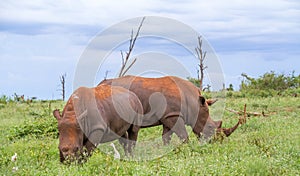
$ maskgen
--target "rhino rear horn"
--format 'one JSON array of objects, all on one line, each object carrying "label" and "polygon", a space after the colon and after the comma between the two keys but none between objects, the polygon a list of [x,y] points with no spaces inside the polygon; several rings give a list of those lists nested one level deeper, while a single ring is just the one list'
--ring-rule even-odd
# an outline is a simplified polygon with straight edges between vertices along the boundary
[{"label": "rhino rear horn", "polygon": [[216,123],[217,129],[218,129],[222,127],[222,121],[221,120],[219,121],[214,121],[215,125]]}]

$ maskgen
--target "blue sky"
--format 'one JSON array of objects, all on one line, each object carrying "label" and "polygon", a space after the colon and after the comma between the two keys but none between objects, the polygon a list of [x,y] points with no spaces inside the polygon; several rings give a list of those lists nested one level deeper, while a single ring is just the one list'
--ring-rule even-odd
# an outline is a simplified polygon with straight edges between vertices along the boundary
[{"label": "blue sky", "polygon": [[[134,1],[112,1],[108,0],[94,1],[53,1],[49,2],[43,1],[8,1],[0,1],[0,95],[24,94],[26,98],[34,96],[40,99],[60,98],[59,85],[59,76],[65,73],[67,74],[67,96],[73,92],[73,83],[76,66],[82,53],[94,36],[113,25],[125,20],[142,16],[160,16],[175,19],[188,25],[201,34],[216,52],[223,70],[226,84],[233,83],[236,89],[241,81],[241,73],[246,73],[251,76],[256,77],[272,70],[278,73],[290,73],[294,70],[298,75],[300,71],[300,2],[295,0],[274,0],[244,1],[240,0],[232,1],[198,1],[194,0],[161,1],[157,0],[149,1],[144,0]],[[99,81],[104,76],[100,74],[95,82]],[[174,52],[179,58],[185,54]],[[120,57],[120,54],[111,53],[113,57]],[[137,44],[137,50],[146,46]],[[190,71],[196,73],[191,66]],[[164,46],[156,43],[158,47]]]}]

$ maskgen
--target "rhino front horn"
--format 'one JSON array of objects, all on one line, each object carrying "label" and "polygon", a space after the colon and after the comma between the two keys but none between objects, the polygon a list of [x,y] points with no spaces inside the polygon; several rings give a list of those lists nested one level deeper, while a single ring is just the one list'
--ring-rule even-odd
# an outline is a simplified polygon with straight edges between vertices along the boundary
[{"label": "rhino front horn", "polygon": [[230,128],[220,128],[217,130],[223,132],[226,136],[227,137],[231,135],[238,127],[240,123],[240,121],[238,121],[238,123],[234,126]]}]

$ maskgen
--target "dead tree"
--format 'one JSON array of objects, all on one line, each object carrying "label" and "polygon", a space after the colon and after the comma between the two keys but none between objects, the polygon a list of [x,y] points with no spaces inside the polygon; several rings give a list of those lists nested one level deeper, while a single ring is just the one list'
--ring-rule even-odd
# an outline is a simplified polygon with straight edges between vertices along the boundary
[{"label": "dead tree", "polygon": [[252,116],[260,116],[267,117],[275,113],[268,113],[268,114],[263,111],[261,113],[259,112],[247,112],[246,109],[246,104],[244,105],[244,109],[243,111],[239,111],[227,108],[224,108],[228,111],[234,113],[238,115],[243,115],[243,122],[246,123],[246,117],[250,118]]},{"label": "dead tree", "polygon": [[195,49],[195,50],[197,54],[197,56],[199,60],[199,65],[198,63],[199,69],[197,69],[197,74],[199,82],[199,86],[200,90],[203,90],[203,85],[204,71],[207,67],[208,66],[204,66],[204,62],[206,55],[206,51],[203,51],[202,46],[202,40],[200,35],[198,38],[198,45]]},{"label": "dead tree", "polygon": [[65,99],[65,87],[66,73],[60,76],[61,89],[60,90],[62,91],[61,96],[62,94],[62,98],[63,102]]},{"label": "dead tree", "polygon": [[211,87],[208,83],[207,86],[202,89],[202,91],[206,91],[210,92],[210,89]]},{"label": "dead tree", "polygon": [[250,77],[245,73],[243,73],[240,75],[250,81],[254,81],[255,79]]},{"label": "dead tree", "polygon": [[[127,50],[126,55],[124,59],[124,54],[122,50],[121,52],[122,60],[122,64],[118,77],[121,77],[125,75],[127,71],[131,68],[136,61],[136,57],[129,65],[130,66],[127,66],[127,63],[129,59],[131,53],[134,47],[135,43],[137,39],[141,28],[145,19],[145,17],[143,17],[141,22],[136,33],[134,37],[133,36],[133,29],[131,32],[131,36],[129,46],[128,52]],[[126,65],[127,67],[126,69],[125,70]]]},{"label": "dead tree", "polygon": [[111,71],[106,70],[104,78],[105,81],[107,79],[108,73]]},{"label": "dead tree", "polygon": [[17,95],[15,92],[14,95],[14,101],[19,102],[24,102],[25,101],[24,96],[25,95]]}]

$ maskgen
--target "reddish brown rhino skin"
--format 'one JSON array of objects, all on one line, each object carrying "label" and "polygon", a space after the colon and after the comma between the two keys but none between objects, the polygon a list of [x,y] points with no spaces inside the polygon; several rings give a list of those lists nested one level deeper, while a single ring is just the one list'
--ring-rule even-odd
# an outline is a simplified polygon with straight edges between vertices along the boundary
[{"label": "reddish brown rhino skin", "polygon": [[[68,157],[70,161],[81,160],[85,151],[89,156],[97,144],[119,139],[122,144],[123,144],[125,151],[130,153],[132,148],[134,145],[138,135],[139,125],[143,111],[142,106],[137,96],[133,93],[121,87],[115,87],[108,85],[103,85],[92,88],[80,87],[71,95],[65,106],[61,115],[57,109],[52,112],[58,121],[60,161],[64,162]],[[134,110],[129,112],[128,109]],[[125,138],[120,138],[122,136]]]},{"label": "reddish brown rhino skin", "polygon": [[[195,85],[188,81],[174,76],[169,76],[158,78],[148,78],[133,76],[125,76],[120,78],[103,80],[98,86],[105,85],[121,86],[135,93],[141,101],[145,115],[142,127],[147,127],[163,124],[163,139],[164,143],[169,143],[173,131],[184,141],[188,140],[188,135],[184,124],[191,126],[195,134],[199,137],[203,135],[206,139],[215,134],[215,130],[224,132],[227,137],[236,129],[239,123],[234,127],[226,129],[221,127],[223,121],[214,121],[210,118],[208,105],[214,104],[215,101],[211,100],[207,101],[205,99],[201,94],[199,90]],[[153,119],[150,122],[149,119]]]}]

